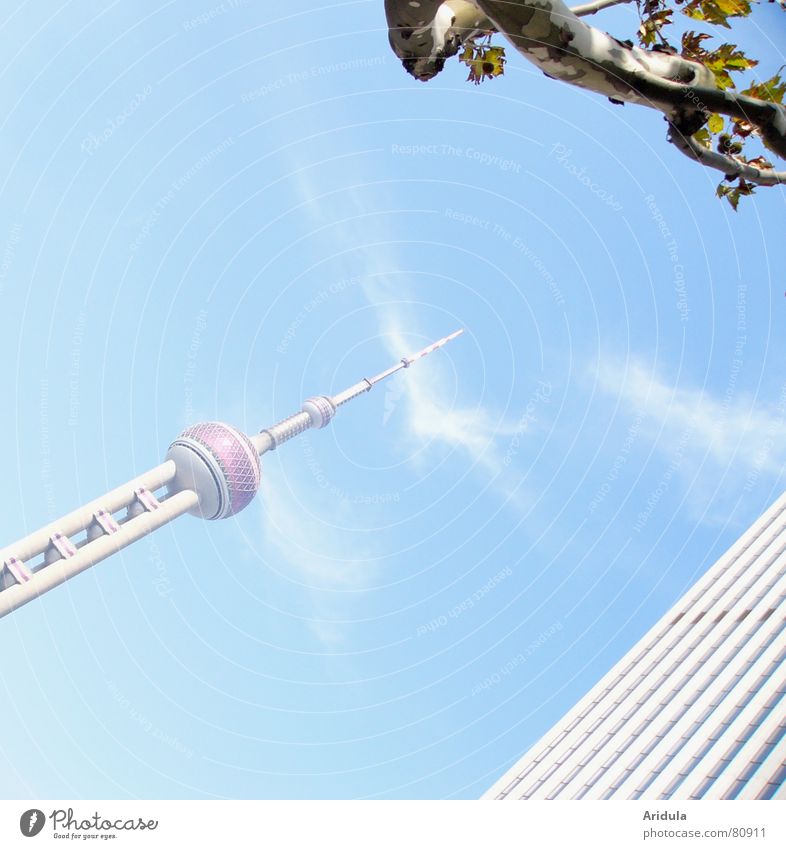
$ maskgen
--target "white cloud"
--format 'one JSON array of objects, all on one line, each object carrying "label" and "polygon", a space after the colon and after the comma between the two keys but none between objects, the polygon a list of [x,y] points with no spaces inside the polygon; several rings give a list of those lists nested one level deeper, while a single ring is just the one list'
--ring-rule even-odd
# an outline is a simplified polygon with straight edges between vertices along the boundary
[{"label": "white cloud", "polygon": [[[446,396],[446,369],[442,363],[434,362],[447,348],[429,355],[430,360],[417,364],[401,378],[404,383],[402,399],[407,415],[407,428],[410,436],[417,441],[434,440],[462,449],[493,473],[499,473],[504,466],[496,446],[496,437],[507,435],[511,436],[514,430],[500,418],[496,419],[483,407],[468,408],[450,404]],[[413,353],[411,337],[407,338],[396,320],[389,315],[382,315],[380,322],[385,346],[393,362],[405,354]],[[465,341],[460,337],[449,344],[458,345]]]},{"label": "white cloud", "polygon": [[692,500],[704,503],[693,505],[702,509],[713,499],[717,499],[720,486],[725,500],[738,497],[741,488],[750,490],[760,481],[774,482],[786,467],[786,386],[776,403],[765,404],[742,392],[736,392],[736,374],[732,374],[721,399],[705,389],[673,385],[640,360],[634,358],[622,363],[606,357],[597,374],[597,386],[605,394],[618,399],[635,414],[642,416],[642,431],[652,439],[661,453],[672,456],[681,445],[680,472],[683,480],[690,483]]},{"label": "white cloud", "polygon": [[[459,406],[448,395],[446,387],[455,386],[448,360],[440,350],[406,372],[401,383],[387,383],[386,416],[396,415],[396,429],[407,440],[414,469],[429,462],[432,447],[459,451],[461,470],[472,469],[496,495],[522,512],[530,506],[532,498],[521,484],[521,474],[517,474],[511,445],[515,441],[522,456],[536,424],[531,420],[514,423],[482,406]],[[306,586],[322,588],[309,590],[315,620],[309,626],[328,649],[342,645],[345,630],[340,621],[352,605],[352,590],[361,590],[379,578],[377,561],[385,552],[381,539],[375,544],[359,535],[303,515],[307,493],[281,492],[264,491],[264,521],[265,545],[276,547],[281,567]],[[363,193],[350,187],[341,191],[342,211],[352,223],[329,225],[330,245],[336,255],[346,250],[347,275],[361,278],[363,295],[375,311],[381,339],[393,362],[421,346],[415,329],[423,324],[421,314],[404,306],[411,294],[399,283],[387,282],[386,277],[402,267],[395,247],[386,244],[390,238],[387,219],[364,215]],[[321,187],[313,169],[293,162],[288,186],[304,204],[300,211],[320,227],[326,224],[318,200]],[[467,344],[466,338],[454,341],[451,345]],[[467,500],[477,497],[476,487]],[[445,334],[457,328],[445,327]]]},{"label": "white cloud", "polygon": [[[534,417],[512,422],[482,406],[461,407],[448,400],[445,387],[452,383],[448,370],[440,361],[441,350],[407,372],[402,382],[390,382],[386,388],[386,418],[393,414],[391,407],[403,409],[405,415],[404,434],[415,444],[440,444],[464,453],[463,464],[469,460],[474,471],[493,487],[497,494],[521,510],[527,509],[533,501],[520,482],[510,447],[513,440],[523,443],[532,438],[537,425]],[[385,228],[387,223],[372,216],[363,217],[363,194],[354,187],[342,190],[342,200],[348,208],[354,207],[359,217],[353,221],[352,227],[334,228],[330,233],[335,248],[359,248],[353,253],[351,275],[361,278],[363,292],[369,304],[376,307],[379,329],[384,344],[393,362],[421,345],[411,330],[423,324],[413,308],[405,318],[403,305],[411,297],[414,302],[422,302],[397,279],[394,284],[385,279],[401,267],[394,249],[384,243],[391,237]],[[312,201],[317,191],[314,174],[309,168],[293,168],[295,191],[305,201]],[[413,463],[419,464],[424,452],[412,451]],[[450,345],[467,344],[467,339],[461,337]],[[444,327],[445,334],[459,328]],[[308,204],[307,208],[316,214],[316,207]]]},{"label": "white cloud", "polygon": [[[399,403],[403,408],[405,419],[403,430],[407,439],[416,445],[441,444],[462,453],[462,464],[469,462],[472,470],[487,482],[497,494],[521,510],[527,509],[532,503],[532,496],[524,488],[512,460],[516,453],[510,449],[514,440],[521,443],[533,437],[536,426],[536,418],[512,422],[480,405],[472,407],[460,406],[448,398],[447,388],[454,383],[448,368],[440,358],[450,351],[447,347],[433,353],[425,360],[416,364],[400,378],[405,382]],[[379,321],[382,340],[393,362],[421,345],[402,329],[407,325],[398,311],[393,311],[387,302],[379,309]],[[448,344],[459,345],[468,341],[464,336]],[[445,328],[446,333],[459,328]],[[420,456],[413,452],[413,458]]]}]

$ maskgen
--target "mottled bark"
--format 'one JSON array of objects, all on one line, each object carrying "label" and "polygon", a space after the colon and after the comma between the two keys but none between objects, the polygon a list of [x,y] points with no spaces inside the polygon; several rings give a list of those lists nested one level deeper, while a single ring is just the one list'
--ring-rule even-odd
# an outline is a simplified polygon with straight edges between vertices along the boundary
[{"label": "mottled bark", "polygon": [[757,185],[770,186],[780,184],[786,184],[786,171],[758,168],[725,155],[710,150],[690,136],[686,136],[675,130],[671,130],[668,139],[685,155],[705,166],[721,172],[728,178],[740,177],[749,182]]},{"label": "mottled bark", "polygon": [[[728,175],[745,173],[745,179],[762,184],[782,182],[777,172],[747,167],[733,157],[707,151],[703,154],[689,137],[701,127],[713,112],[752,123],[768,148],[786,160],[786,109],[782,106],[717,88],[713,73],[700,63],[667,52],[646,50],[622,41],[590,25],[561,0],[440,0],[385,0],[391,43],[409,71],[420,79],[428,79],[440,71],[447,55],[455,54],[461,41],[481,30],[492,28],[500,32],[520,53],[550,77],[606,96],[614,100],[640,104],[663,111],[670,125],[670,140],[685,154]],[[577,10],[585,16],[613,4],[616,0],[593,0]]]},{"label": "mottled bark", "polygon": [[464,0],[385,0],[385,11],[387,19],[390,45],[408,72],[421,81],[427,81],[441,71],[447,58],[455,54],[463,42],[483,31],[492,29],[493,25],[474,3]]},{"label": "mottled bark", "polygon": [[[714,87],[714,76],[703,65],[672,54],[641,49],[628,42],[623,42],[583,21],[561,0],[476,0],[476,4],[493,22],[495,26],[521,53],[549,76],[621,100],[652,105],[672,113],[675,106],[671,92],[653,101],[652,94],[643,94],[639,82],[646,80],[653,84],[662,79],[696,87]],[[691,104],[677,103],[676,107],[690,109]]]},{"label": "mottled bark", "polygon": [[[681,136],[691,136],[713,112],[747,121],[757,128],[766,146],[780,157],[786,158],[786,109],[782,106],[717,88],[712,73],[699,63],[674,55],[641,49],[619,41],[582,21],[560,0],[476,0],[478,6],[521,53],[550,76],[622,100],[655,107],[665,113],[671,125],[670,139],[674,142]],[[730,175],[741,164],[727,155],[724,159]],[[697,160],[718,167],[717,157],[702,156]],[[676,144],[685,153],[695,145]],[[772,175],[768,172],[761,172],[768,180]]]},{"label": "mottled bark", "polygon": [[592,15],[607,8],[618,5],[632,3],[634,0],[593,0],[593,2],[571,7],[571,11],[579,17]]}]

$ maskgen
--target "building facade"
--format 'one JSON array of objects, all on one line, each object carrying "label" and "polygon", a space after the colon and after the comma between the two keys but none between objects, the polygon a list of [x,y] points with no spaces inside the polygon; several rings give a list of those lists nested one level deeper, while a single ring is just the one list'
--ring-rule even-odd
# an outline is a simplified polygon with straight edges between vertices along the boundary
[{"label": "building facade", "polygon": [[786,526],[786,493],[753,525],[572,710],[483,795],[489,799],[786,799]]}]

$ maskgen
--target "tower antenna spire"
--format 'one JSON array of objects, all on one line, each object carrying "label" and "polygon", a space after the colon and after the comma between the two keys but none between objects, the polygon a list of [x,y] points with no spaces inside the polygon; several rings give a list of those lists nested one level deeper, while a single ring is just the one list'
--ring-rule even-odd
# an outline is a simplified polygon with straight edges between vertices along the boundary
[{"label": "tower antenna spire", "polygon": [[366,378],[333,396],[317,396],[305,400],[300,411],[250,437],[224,422],[204,422],[186,429],[171,445],[163,463],[0,551],[0,618],[60,584],[186,512],[210,520],[236,515],[250,503],[259,488],[261,475],[260,456],[310,428],[325,428],[341,405],[370,390],[376,384],[453,340],[464,331],[460,329],[372,377]]},{"label": "tower antenna spire", "polygon": [[406,368],[459,336],[464,332],[462,328],[443,338],[408,356],[404,356],[394,365],[382,372],[370,378],[364,378],[346,389],[332,396],[318,396],[307,399],[303,404],[301,411],[286,418],[274,425],[263,430],[251,439],[255,448],[260,455],[279,446],[290,439],[311,428],[322,428],[328,425],[335,415],[338,408],[357,397],[371,390],[375,385],[401,370]]}]

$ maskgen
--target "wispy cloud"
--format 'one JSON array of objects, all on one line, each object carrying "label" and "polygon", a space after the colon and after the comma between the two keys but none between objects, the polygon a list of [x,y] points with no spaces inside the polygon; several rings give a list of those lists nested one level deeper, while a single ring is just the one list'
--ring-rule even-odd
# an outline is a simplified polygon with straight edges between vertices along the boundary
[{"label": "wispy cloud", "polygon": [[[403,414],[402,432],[405,438],[417,445],[438,446],[461,452],[463,464],[469,462],[472,470],[497,494],[520,510],[526,510],[532,503],[531,494],[526,491],[513,461],[518,451],[511,447],[534,438],[539,427],[537,417],[531,414],[513,422],[502,414],[480,405],[462,406],[449,397],[448,389],[454,382],[448,366],[440,358],[445,355],[440,350],[409,371],[400,379],[406,382],[396,403]],[[406,320],[399,309],[392,309],[388,300],[383,298],[378,314],[381,339],[392,361],[422,345],[423,336],[415,337],[404,329],[416,322]],[[371,304],[379,297],[379,285],[365,288]],[[423,452],[413,452],[413,461],[422,463]],[[451,345],[466,344],[466,339],[460,338]],[[386,405],[386,416],[391,417],[390,405]],[[448,327],[445,333],[458,328]]]},{"label": "wispy cloud", "polygon": [[[522,485],[522,475],[516,472],[515,456],[525,454],[527,440],[533,439],[540,424],[533,416],[518,418],[522,411],[514,411],[515,420],[482,405],[466,406],[452,398],[455,382],[448,357],[441,350],[386,387],[385,420],[380,426],[388,426],[407,442],[409,461],[417,473],[426,471],[451,451],[459,452],[462,472],[469,469],[498,500],[524,512],[533,499]],[[294,480],[292,489],[264,495],[264,530],[267,547],[274,546],[283,567],[309,590],[314,619],[309,627],[330,651],[342,647],[347,629],[341,623],[342,616],[349,616],[354,592],[376,583],[385,551],[384,538],[374,540],[331,525],[331,518],[322,511],[319,519],[304,519],[304,509],[315,496],[300,492]],[[376,331],[392,362],[426,344],[422,314],[407,301],[422,302],[416,291],[407,291],[400,281],[401,258],[388,229],[389,221],[373,215],[364,215],[365,193],[348,187],[341,192],[341,215],[352,224],[337,223],[329,228],[330,248],[347,263],[346,273],[361,280],[360,289],[377,319],[377,328],[367,328],[370,336]],[[324,210],[315,202],[322,190],[317,172],[294,162],[289,178],[293,195],[304,202],[301,212],[317,226],[325,225]],[[332,501],[329,509],[336,524],[341,520],[335,512],[342,509],[339,501]],[[451,344],[468,344],[466,338]],[[349,515],[342,524],[353,524]],[[445,326],[444,333],[457,329]]]},{"label": "wispy cloud", "polygon": [[735,391],[735,382],[730,380],[726,391],[720,397],[703,388],[677,386],[639,359],[630,359],[624,364],[610,357],[604,359],[597,374],[597,386],[605,394],[620,400],[629,409],[642,417],[642,430],[663,454],[673,454],[677,445],[682,445],[680,460],[680,476],[690,484],[692,497],[706,502],[715,495],[719,481],[723,480],[727,497],[738,496],[740,488],[750,490],[761,481],[773,482],[786,470],[786,383],[782,386],[779,399],[764,404],[748,394]]},{"label": "wispy cloud", "polygon": [[[498,438],[513,435],[515,429],[500,416],[495,416],[483,406],[464,407],[451,403],[445,389],[449,385],[446,365],[437,361],[441,354],[431,354],[430,361],[419,364],[400,379],[404,384],[401,400],[406,416],[406,430],[409,437],[419,442],[436,441],[464,451],[492,474],[499,474],[503,469],[503,455],[497,444]],[[404,354],[413,353],[412,348],[417,345],[411,334],[405,333],[401,322],[387,310],[380,310],[380,327],[383,342],[390,358],[394,362]],[[461,339],[450,344],[457,345],[465,341]]]},{"label": "wispy cloud", "polygon": [[[453,449],[462,453],[464,463],[469,461],[474,472],[498,495],[520,510],[526,510],[533,501],[522,485],[521,475],[516,473],[515,456],[526,448],[511,449],[512,444],[519,446],[534,438],[540,426],[539,416],[524,413],[530,399],[525,398],[513,421],[483,405],[461,406],[449,398],[446,388],[454,383],[449,370],[441,360],[439,352],[386,388],[385,420],[395,415],[403,436],[414,444]],[[361,288],[368,303],[375,308],[380,336],[392,362],[431,340],[418,333],[423,318],[405,304],[409,301],[422,303],[422,295],[408,290],[398,274],[402,266],[397,250],[390,242],[389,223],[374,216],[358,217],[352,227],[335,228],[330,233],[335,248],[353,248],[351,274],[362,279]],[[310,168],[293,167],[295,193],[305,201],[313,199],[317,193],[316,176]],[[365,193],[355,188],[346,188],[341,194],[345,210],[363,215]],[[411,462],[420,468],[429,451],[411,452]],[[466,337],[450,344],[468,344]],[[458,328],[451,326],[443,328],[444,334]]]}]

